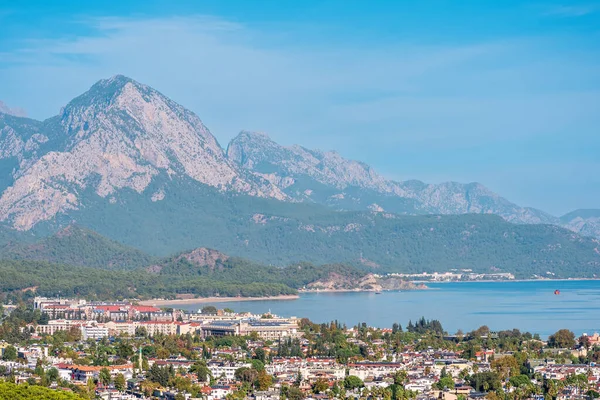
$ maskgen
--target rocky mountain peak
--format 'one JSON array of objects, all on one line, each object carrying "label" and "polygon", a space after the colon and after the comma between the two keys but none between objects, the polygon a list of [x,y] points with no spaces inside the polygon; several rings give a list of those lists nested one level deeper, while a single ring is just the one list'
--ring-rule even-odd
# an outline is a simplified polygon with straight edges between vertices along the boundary
[{"label": "rocky mountain peak", "polygon": [[133,80],[122,75],[116,75],[108,79],[102,79],[91,86],[89,90],[70,101],[63,109],[61,113],[62,115],[75,112],[82,111],[89,108],[104,109],[114,104],[115,99],[129,86],[134,90],[140,92],[150,93],[152,89]]},{"label": "rocky mountain peak", "polygon": [[242,167],[252,167],[258,160],[267,156],[267,154],[261,155],[257,153],[267,153],[273,157],[277,157],[277,152],[281,151],[281,146],[275,142],[265,133],[249,131],[241,131],[235,138],[230,141],[226,152],[229,160]]},{"label": "rocky mountain peak", "polygon": [[[120,75],[96,83],[87,91],[70,102],[58,118],[52,118],[44,126],[51,136],[60,138],[52,151],[27,161],[27,168],[16,173],[19,177],[12,186],[6,189],[0,199],[0,220],[13,220],[14,227],[27,230],[40,221],[54,218],[56,214],[80,207],[80,192],[91,187],[99,197],[114,197],[121,190],[127,188],[142,194],[158,175],[189,178],[224,191],[229,190],[257,196],[284,198],[283,194],[269,182],[258,176],[239,171],[226,157],[216,139],[204,125],[198,116],[150,87]],[[158,193],[149,194],[153,201],[162,201],[169,192],[161,188]]]},{"label": "rocky mountain peak", "polygon": [[[310,149],[297,145],[287,147],[280,145],[269,138],[266,134],[250,132],[242,132],[231,141],[228,147],[227,155],[230,160],[241,167],[250,169],[264,175],[269,174],[273,180],[273,173],[279,178],[291,178],[295,179],[303,175],[309,176],[323,184],[332,185],[338,188],[344,188],[348,186],[378,187],[385,181],[372,168],[362,162],[345,159],[333,151],[325,152]],[[276,179],[290,185],[290,179]]]}]

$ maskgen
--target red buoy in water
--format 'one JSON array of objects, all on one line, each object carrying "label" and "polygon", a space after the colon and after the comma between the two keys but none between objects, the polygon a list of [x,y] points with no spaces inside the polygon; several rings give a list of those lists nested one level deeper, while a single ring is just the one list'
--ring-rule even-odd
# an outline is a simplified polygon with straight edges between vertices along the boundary
[{"label": "red buoy in water", "polygon": [[558,289],[554,291],[555,296],[556,295],[559,295],[560,293],[560,292]]}]

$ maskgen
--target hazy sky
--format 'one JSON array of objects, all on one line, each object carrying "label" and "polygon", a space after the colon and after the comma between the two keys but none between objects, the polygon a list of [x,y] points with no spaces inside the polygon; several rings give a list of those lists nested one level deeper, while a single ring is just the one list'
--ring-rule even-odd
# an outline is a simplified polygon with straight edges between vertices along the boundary
[{"label": "hazy sky", "polygon": [[55,115],[64,104],[99,80],[120,73],[150,85],[197,113],[224,146],[242,129],[264,131],[280,143],[339,151],[343,156],[365,161],[389,178],[405,180],[481,182],[514,202],[559,214],[578,208],[600,208],[600,2],[414,0],[410,1],[212,0],[194,1],[43,1],[11,2],[0,0],[0,100],[26,109],[31,117],[42,119]]}]

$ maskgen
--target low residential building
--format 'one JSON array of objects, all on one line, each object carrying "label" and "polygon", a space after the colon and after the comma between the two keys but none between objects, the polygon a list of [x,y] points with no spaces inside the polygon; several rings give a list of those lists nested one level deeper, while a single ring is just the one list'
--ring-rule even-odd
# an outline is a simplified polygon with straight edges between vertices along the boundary
[{"label": "low residential building", "polygon": [[212,361],[207,364],[208,369],[211,371],[211,375],[216,379],[224,378],[231,381],[235,379],[234,375],[236,370],[243,367],[247,367],[250,368],[252,364],[246,363],[222,362],[223,361]]},{"label": "low residential building", "polygon": [[364,380],[369,377],[374,378],[378,378],[391,375],[400,370],[406,370],[406,365],[399,363],[386,363],[388,362],[378,363],[365,362],[363,363],[353,363],[349,364],[349,375],[353,375],[358,377]]},{"label": "low residential building", "polygon": [[81,327],[82,339],[85,340],[91,339],[96,340],[104,338],[109,336],[109,329],[104,325],[99,325],[93,324],[95,325],[86,325]]},{"label": "low residential building", "polygon": [[66,370],[67,369],[71,371],[71,380],[83,382],[87,382],[89,378],[93,379],[97,379],[101,370],[106,367],[110,372],[113,378],[118,374],[123,374],[126,379],[130,379],[133,374],[133,364],[125,364],[123,365],[116,365],[104,367],[100,366],[82,366],[74,365],[66,366]]}]

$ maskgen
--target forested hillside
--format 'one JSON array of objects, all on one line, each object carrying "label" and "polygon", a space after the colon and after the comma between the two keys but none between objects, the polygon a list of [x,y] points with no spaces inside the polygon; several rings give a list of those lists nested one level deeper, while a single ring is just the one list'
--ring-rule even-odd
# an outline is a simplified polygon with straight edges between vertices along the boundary
[{"label": "forested hillside", "polygon": [[19,293],[28,292],[49,296],[61,295],[66,296],[77,296],[92,299],[137,298],[173,298],[178,294],[191,294],[199,297],[218,296],[239,296],[250,297],[292,294],[310,283],[327,277],[332,273],[340,274],[357,280],[366,274],[353,267],[341,265],[318,266],[305,263],[282,268],[264,266],[240,259],[232,258],[213,269],[209,267],[196,264],[182,258],[178,261],[167,260],[159,269],[157,265],[151,267],[127,271],[84,267],[35,261],[18,261],[8,260],[0,261],[0,293]]},{"label": "forested hillside", "polygon": [[[482,272],[498,269],[526,278],[551,272],[561,277],[593,277],[600,271],[599,240],[584,237],[554,225],[520,225],[509,223],[497,216],[489,215],[400,216],[381,212],[337,212],[323,206],[290,203],[239,195],[228,195],[194,182],[172,180],[170,186],[172,191],[170,200],[157,202],[133,192],[124,191],[115,204],[95,197],[96,201],[83,211],[72,214],[78,223],[120,242],[156,255],[166,256],[188,249],[207,247],[265,264],[283,266],[299,262],[310,262],[316,264],[347,263],[382,272],[408,272],[443,271],[455,268],[467,268]],[[46,231],[53,231],[72,220],[59,220],[45,226]],[[150,194],[159,189],[151,185],[148,189]]]},{"label": "forested hillside", "polygon": [[13,240],[0,247],[2,258],[7,259],[35,260],[89,267],[129,269],[145,266],[152,262],[153,258],[139,250],[129,247],[108,239],[92,231],[74,225],[70,225],[55,234],[33,242],[17,241]]},{"label": "forested hillside", "polygon": [[218,281],[207,277],[183,275],[154,275],[143,270],[121,271],[81,267],[33,261],[6,261],[0,261],[0,292],[9,293],[28,291],[45,296],[73,296],[104,300],[128,298],[174,298],[178,293],[193,294],[200,297],[215,296],[242,296],[255,297],[297,293],[294,289],[280,283]]}]

